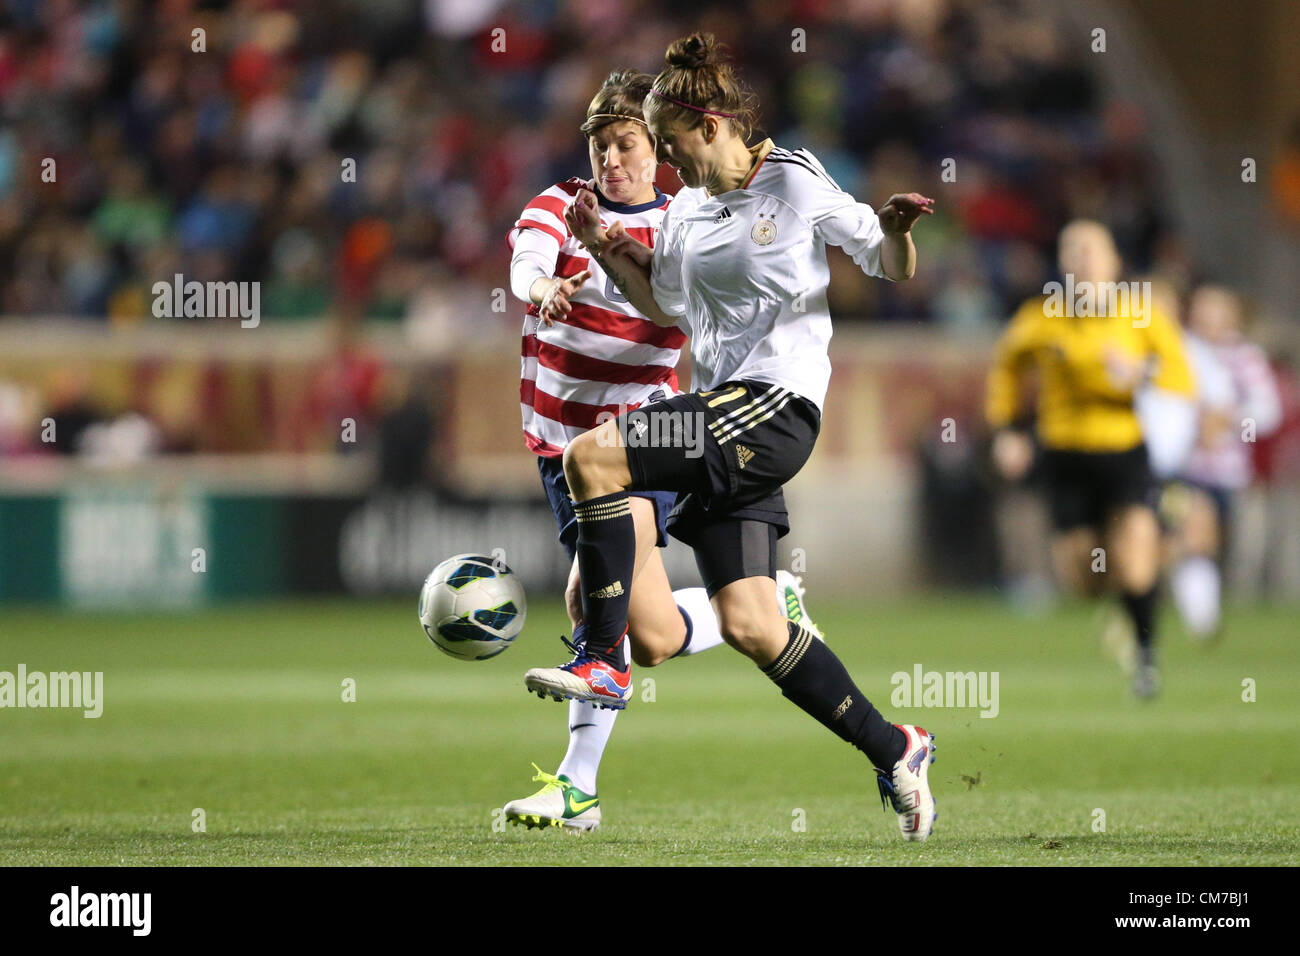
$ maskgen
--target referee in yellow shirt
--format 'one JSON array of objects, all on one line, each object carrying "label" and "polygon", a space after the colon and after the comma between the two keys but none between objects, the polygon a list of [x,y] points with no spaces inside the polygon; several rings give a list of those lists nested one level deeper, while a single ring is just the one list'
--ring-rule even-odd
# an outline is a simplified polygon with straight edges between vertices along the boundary
[{"label": "referee in yellow shirt", "polygon": [[[1096,593],[1104,582],[1090,576],[1103,570],[1115,576],[1125,610],[1131,618],[1139,647],[1133,689],[1140,698],[1155,695],[1160,681],[1153,654],[1161,537],[1155,510],[1157,489],[1133,403],[1138,388],[1148,381],[1166,391],[1192,396],[1195,386],[1175,321],[1154,308],[1140,283],[1120,283],[1121,261],[1108,228],[1096,222],[1077,220],[1064,227],[1059,240],[1059,268],[1065,280],[1019,308],[999,342],[988,378],[986,417],[994,433],[992,452],[995,466],[1005,479],[1016,482],[1027,474],[1035,454],[1032,439],[1014,426],[1024,406],[1022,389],[1031,371],[1038,373],[1037,435],[1054,533],[1052,553],[1058,581],[1075,592]],[[1104,564],[1093,556],[1098,546],[1104,546]]]}]

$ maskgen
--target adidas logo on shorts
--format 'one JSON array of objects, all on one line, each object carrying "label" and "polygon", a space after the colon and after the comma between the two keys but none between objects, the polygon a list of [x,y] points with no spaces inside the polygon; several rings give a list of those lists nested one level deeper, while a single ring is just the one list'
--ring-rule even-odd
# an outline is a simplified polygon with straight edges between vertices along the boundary
[{"label": "adidas logo on shorts", "polygon": [[620,581],[616,581],[611,584],[594,592],[589,593],[588,597],[595,599],[607,599],[620,596],[624,593],[624,589]]},{"label": "adidas logo on shorts", "polygon": [[754,452],[745,446],[739,444],[735,445],[739,468],[743,470],[748,462],[753,458]]}]

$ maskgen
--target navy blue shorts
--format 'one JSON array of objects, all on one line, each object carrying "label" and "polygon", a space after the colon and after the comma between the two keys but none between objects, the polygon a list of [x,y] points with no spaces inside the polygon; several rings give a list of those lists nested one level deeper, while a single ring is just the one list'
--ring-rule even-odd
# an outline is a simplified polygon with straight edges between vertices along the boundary
[{"label": "navy blue shorts", "polygon": [[[575,556],[578,536],[577,521],[560,457],[547,458],[538,456],[537,460],[540,476],[559,529],[558,538],[571,563]],[[665,491],[631,491],[628,495],[648,499],[654,504],[657,529],[657,547],[667,546],[666,522],[677,500],[676,492]]]},{"label": "navy blue shorts", "polygon": [[1167,530],[1180,523],[1185,506],[1180,499],[1187,489],[1193,489],[1208,496],[1211,500],[1215,509],[1218,521],[1221,540],[1227,540],[1228,531],[1233,511],[1233,490],[1209,484],[1185,477],[1175,477],[1164,484],[1161,502],[1161,511],[1162,529]]}]

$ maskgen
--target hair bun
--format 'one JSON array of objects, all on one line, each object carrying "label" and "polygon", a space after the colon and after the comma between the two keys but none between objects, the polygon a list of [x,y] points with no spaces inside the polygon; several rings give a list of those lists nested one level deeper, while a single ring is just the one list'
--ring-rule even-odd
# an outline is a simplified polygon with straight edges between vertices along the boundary
[{"label": "hair bun", "polygon": [[721,59],[718,42],[712,33],[695,33],[672,42],[665,55],[666,64],[671,68],[695,69],[720,63]]}]

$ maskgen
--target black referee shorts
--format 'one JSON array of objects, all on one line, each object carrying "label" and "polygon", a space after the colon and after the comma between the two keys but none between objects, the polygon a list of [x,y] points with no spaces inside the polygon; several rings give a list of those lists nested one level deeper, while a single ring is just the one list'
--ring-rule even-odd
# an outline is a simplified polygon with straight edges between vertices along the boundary
[{"label": "black referee shorts", "polygon": [[811,453],[820,428],[820,413],[814,404],[787,389],[765,382],[740,380],[727,382],[711,390],[675,396],[626,413],[619,432],[624,435],[633,489],[663,489],[679,492],[677,504],[668,520],[668,532],[694,549],[702,577],[711,596],[731,582],[754,576],[775,577],[775,541],[790,530],[782,486],[799,472]]},{"label": "black referee shorts", "polygon": [[1145,443],[1132,448],[1121,452],[1091,452],[1044,449],[1041,465],[1053,527],[1058,531],[1067,531],[1081,527],[1091,527],[1103,532],[1108,516],[1121,507],[1137,504],[1157,508],[1159,487],[1152,473]]}]

